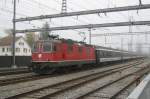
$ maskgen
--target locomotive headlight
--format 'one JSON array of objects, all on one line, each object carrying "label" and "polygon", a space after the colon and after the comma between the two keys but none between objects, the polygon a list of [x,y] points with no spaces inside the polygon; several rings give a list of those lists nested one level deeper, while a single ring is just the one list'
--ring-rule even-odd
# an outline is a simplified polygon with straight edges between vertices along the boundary
[{"label": "locomotive headlight", "polygon": [[42,54],[38,54],[38,58],[41,58],[42,56]]}]

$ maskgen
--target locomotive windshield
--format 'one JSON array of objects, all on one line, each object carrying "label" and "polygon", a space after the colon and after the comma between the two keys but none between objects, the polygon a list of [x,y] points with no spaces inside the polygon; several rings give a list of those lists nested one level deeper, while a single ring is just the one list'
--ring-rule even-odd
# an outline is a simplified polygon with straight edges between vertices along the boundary
[{"label": "locomotive windshield", "polygon": [[52,51],[52,43],[49,41],[44,41],[43,44],[43,51],[46,52]]},{"label": "locomotive windshield", "polygon": [[52,45],[53,47],[52,42],[48,41],[39,41],[35,43],[33,49],[34,52],[51,52],[53,50],[52,47]]}]

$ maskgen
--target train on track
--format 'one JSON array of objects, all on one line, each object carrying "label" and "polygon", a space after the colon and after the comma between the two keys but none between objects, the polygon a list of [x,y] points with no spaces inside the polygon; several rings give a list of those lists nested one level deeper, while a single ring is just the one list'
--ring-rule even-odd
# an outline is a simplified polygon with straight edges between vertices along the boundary
[{"label": "train on track", "polygon": [[114,61],[125,60],[133,58],[137,58],[138,56],[132,53],[132,54],[128,52],[124,51],[117,50],[115,49],[98,46],[97,46],[86,44],[82,42],[78,42],[68,39],[69,40],[64,39],[52,38],[54,39],[44,40],[40,40],[36,42],[35,42],[32,54],[32,63],[30,67],[32,70],[34,72],[38,74],[45,74],[54,72],[54,71],[63,67],[64,68],[65,66],[66,69],[70,67],[75,67],[79,66],[79,67],[86,64],[98,64],[100,63]]}]

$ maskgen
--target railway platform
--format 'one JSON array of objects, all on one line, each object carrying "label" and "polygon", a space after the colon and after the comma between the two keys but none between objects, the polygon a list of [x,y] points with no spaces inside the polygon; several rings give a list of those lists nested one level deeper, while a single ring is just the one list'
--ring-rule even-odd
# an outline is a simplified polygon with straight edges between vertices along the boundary
[{"label": "railway platform", "polygon": [[150,73],[149,75],[145,77],[145,78],[133,91],[128,97],[127,99],[150,99]]}]

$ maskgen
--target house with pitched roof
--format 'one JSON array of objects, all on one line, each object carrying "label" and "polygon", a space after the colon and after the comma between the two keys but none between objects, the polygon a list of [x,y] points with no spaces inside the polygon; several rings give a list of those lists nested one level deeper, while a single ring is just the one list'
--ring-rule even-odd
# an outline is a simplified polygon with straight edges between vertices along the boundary
[{"label": "house with pitched roof", "polygon": [[[23,37],[16,37],[15,42],[15,55],[18,56],[31,56],[31,48],[27,42]],[[12,51],[13,37],[11,36],[7,36],[0,39],[0,56],[12,56]]]}]

